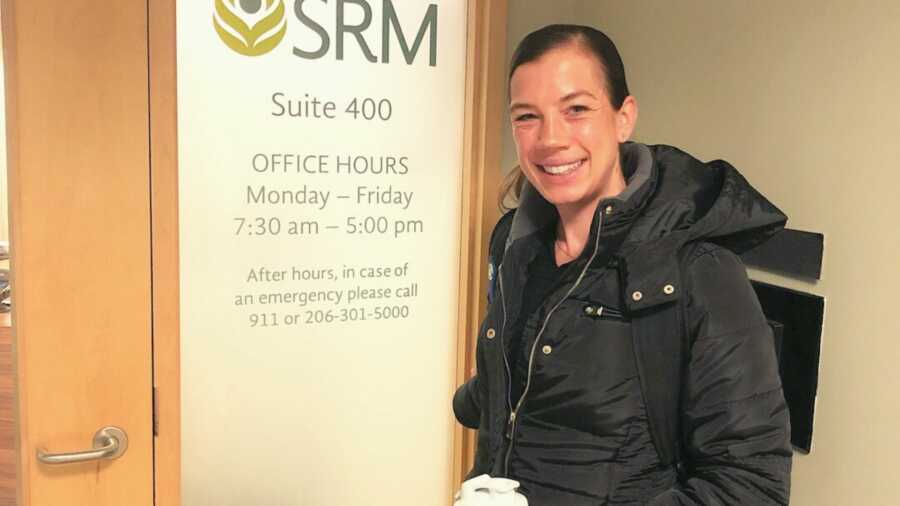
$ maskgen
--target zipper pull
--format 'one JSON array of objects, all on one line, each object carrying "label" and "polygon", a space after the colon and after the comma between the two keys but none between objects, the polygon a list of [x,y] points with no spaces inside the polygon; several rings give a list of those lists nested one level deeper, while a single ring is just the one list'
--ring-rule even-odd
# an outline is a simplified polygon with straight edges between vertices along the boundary
[{"label": "zipper pull", "polygon": [[506,429],[506,433],[505,435],[507,439],[512,439],[512,434],[515,422],[516,416],[515,410],[510,415],[507,425]]}]

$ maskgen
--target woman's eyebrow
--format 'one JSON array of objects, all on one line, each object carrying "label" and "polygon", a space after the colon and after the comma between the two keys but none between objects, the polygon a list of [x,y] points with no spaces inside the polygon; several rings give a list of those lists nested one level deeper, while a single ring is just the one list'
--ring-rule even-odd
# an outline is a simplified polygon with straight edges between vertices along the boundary
[{"label": "woman's eyebrow", "polygon": [[530,104],[516,102],[511,104],[509,109],[511,113],[518,109],[532,109],[535,107]]},{"label": "woman's eyebrow", "polygon": [[[597,99],[595,95],[585,90],[579,90],[570,93],[564,96],[560,100],[560,102],[566,102],[572,100],[581,96],[586,96],[591,98],[595,100]],[[532,104],[517,102],[515,102],[510,105],[509,111],[513,112],[518,109],[533,109],[535,108]]]},{"label": "woman's eyebrow", "polygon": [[596,100],[596,97],[591,93],[585,90],[580,90],[568,94],[561,98],[559,102],[565,102],[577,98],[581,96],[587,96],[591,98]]}]

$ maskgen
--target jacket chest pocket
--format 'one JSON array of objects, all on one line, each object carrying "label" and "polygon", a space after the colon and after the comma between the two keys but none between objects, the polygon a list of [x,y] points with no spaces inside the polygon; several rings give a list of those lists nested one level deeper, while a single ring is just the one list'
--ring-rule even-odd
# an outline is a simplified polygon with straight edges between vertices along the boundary
[{"label": "jacket chest pocket", "polygon": [[579,378],[583,381],[591,383],[605,383],[619,381],[637,375],[633,359],[633,345],[631,324],[620,308],[593,299],[573,299],[566,302],[566,310],[560,312],[557,329],[542,339],[541,351],[545,352],[549,370]]},{"label": "jacket chest pocket", "polygon": [[627,321],[621,310],[599,302],[593,302],[585,300],[581,301],[576,300],[575,302],[580,305],[579,316],[596,320],[618,321],[623,322]]},{"label": "jacket chest pocket", "polygon": [[613,335],[620,335],[630,337],[630,319],[626,317],[621,308],[597,299],[571,299],[564,302],[554,319],[556,320],[550,333],[555,335],[561,340],[573,335],[601,338]]}]

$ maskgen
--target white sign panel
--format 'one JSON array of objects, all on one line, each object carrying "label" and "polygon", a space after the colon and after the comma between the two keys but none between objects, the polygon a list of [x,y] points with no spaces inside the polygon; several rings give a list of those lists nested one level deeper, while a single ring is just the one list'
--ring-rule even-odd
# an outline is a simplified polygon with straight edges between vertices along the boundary
[{"label": "white sign panel", "polygon": [[465,63],[466,0],[183,0],[177,3],[183,498],[184,506],[241,506],[446,505],[448,498],[452,444],[449,400],[455,357]]}]

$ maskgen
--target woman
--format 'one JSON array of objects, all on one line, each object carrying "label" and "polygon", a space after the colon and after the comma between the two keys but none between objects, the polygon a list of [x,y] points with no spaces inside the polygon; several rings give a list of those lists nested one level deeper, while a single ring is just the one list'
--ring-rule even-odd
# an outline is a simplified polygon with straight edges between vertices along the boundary
[{"label": "woman", "polygon": [[492,233],[489,308],[478,339],[477,375],[458,389],[453,406],[460,423],[479,430],[473,476],[484,474],[518,480],[531,506],[602,505],[788,504],[791,461],[789,421],[769,329],[737,254],[763,241],[783,226],[786,218],[725,162],[703,163],[674,148],[627,142],[638,118],[638,105],[628,91],[622,61],[613,43],[601,32],[584,26],[550,25],[528,35],[515,50],[510,70],[510,114],[520,166],[506,189],[518,198],[518,208],[505,214]]}]

